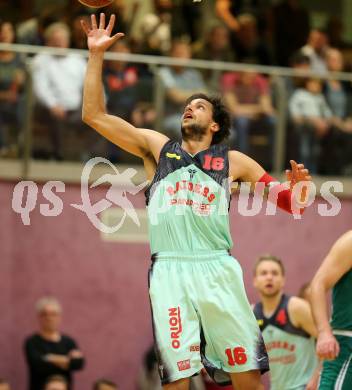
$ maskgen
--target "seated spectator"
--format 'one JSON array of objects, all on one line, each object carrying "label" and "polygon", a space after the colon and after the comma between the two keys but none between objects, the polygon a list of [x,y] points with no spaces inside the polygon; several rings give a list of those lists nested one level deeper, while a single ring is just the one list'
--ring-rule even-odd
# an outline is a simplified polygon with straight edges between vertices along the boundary
[{"label": "seated spectator", "polygon": [[229,31],[224,25],[216,24],[208,30],[204,40],[198,42],[194,45],[193,54],[193,58],[214,61],[235,62],[235,56],[230,45],[229,35]]},{"label": "seated spectator", "polygon": [[137,52],[142,54],[157,55],[165,55],[170,51],[171,45],[171,29],[172,9],[173,5],[171,0],[153,0],[154,8],[154,13],[149,13],[143,16],[143,22],[141,25],[140,40],[136,48]]},{"label": "seated spectator", "polygon": [[[137,66],[131,65],[124,61],[113,61],[107,61],[103,72],[103,76],[105,91],[107,95],[107,109],[113,114],[121,117],[129,121],[132,112],[136,104],[137,98],[136,94],[137,90],[135,88],[139,80]],[[110,51],[114,53],[131,53],[126,40],[120,39],[111,47]]]},{"label": "seated spectator", "polygon": [[330,129],[331,123],[332,113],[322,93],[322,84],[319,79],[309,78],[302,81],[302,87],[295,91],[289,101],[289,108],[290,116],[294,124],[299,141],[299,159],[311,173],[318,173],[318,162],[320,155],[322,139],[327,136]]},{"label": "seated spectator", "polygon": [[97,381],[96,381],[93,386],[93,390],[118,390],[118,388],[116,384],[112,381],[107,379],[101,379]]},{"label": "seated spectator", "polygon": [[[340,119],[345,119],[347,116],[347,90],[350,89],[346,83],[338,80],[330,79],[326,79],[324,86],[324,93],[327,101],[331,109],[334,116]],[[326,53],[326,62],[328,71],[333,72],[344,72],[344,60],[341,52],[337,49],[333,48],[329,48]]]},{"label": "seated spectator", "polygon": [[11,390],[11,388],[9,382],[4,379],[0,378],[0,390]]},{"label": "seated spectator", "polygon": [[18,42],[22,44],[37,45],[45,45],[44,31],[52,24],[60,21],[60,20],[63,15],[63,10],[61,6],[53,3],[49,3],[40,8],[39,14],[30,19],[24,21],[17,26],[17,34]]},{"label": "seated spectator", "polygon": [[[295,70],[300,71],[309,71],[310,69],[310,60],[308,56],[304,55],[301,51],[298,51],[294,53],[290,59],[290,67]],[[301,82],[301,78],[299,77],[286,77],[285,79],[287,96],[290,97],[298,86],[299,86]]]},{"label": "seated spectator", "polygon": [[236,39],[236,35],[240,28],[240,24],[238,20],[238,16],[245,13],[249,14],[254,15],[256,19],[262,22],[263,17],[267,9],[268,3],[266,0],[237,0],[233,1],[229,0],[215,0],[215,11],[220,20],[228,27],[231,33],[231,40],[234,42]]},{"label": "seated spectator", "polygon": [[[33,89],[41,109],[42,120],[50,124],[50,131],[52,147],[51,156],[57,160],[63,160],[62,145],[62,140],[64,129],[71,125],[83,129],[81,118],[81,103],[83,91],[83,87],[86,64],[86,60],[77,55],[56,55],[45,53],[36,55],[33,61]],[[62,23],[54,23],[47,28],[44,35],[47,46],[61,48],[68,48],[70,43],[70,32],[68,26]]]},{"label": "seated spectator", "polygon": [[[172,11],[171,30],[171,34],[173,39],[180,39],[185,38],[189,39],[192,43],[198,40],[202,32],[203,21],[202,18],[202,9],[205,5],[201,2],[196,5],[192,2],[188,0],[178,0],[176,1],[172,1],[173,8]],[[161,0],[164,2],[166,0]]]},{"label": "seated spectator", "polygon": [[282,0],[278,2],[272,2],[269,12],[271,24],[271,31],[276,63],[281,66],[290,66],[290,60],[293,54],[297,51],[307,42],[310,26],[308,9],[304,4],[298,0]]},{"label": "seated spectator", "polygon": [[[193,94],[203,92],[206,90],[206,86],[203,80],[201,73],[197,70],[179,65],[175,66],[169,67],[162,67],[159,74],[162,82],[165,87],[167,97],[165,110],[166,118],[165,118],[162,130],[172,138],[178,139],[181,137],[180,124],[183,107],[188,97]],[[180,40],[175,40],[172,45],[170,56],[174,58],[186,60],[191,58],[191,47],[187,42]]]},{"label": "seated spectator", "polygon": [[[203,41],[201,41],[195,44],[193,50],[193,58],[198,59],[202,59],[212,61],[235,62],[235,56],[230,43],[229,30],[222,25],[217,24],[210,28]],[[207,83],[210,89],[214,90],[218,89],[219,83],[220,71],[204,69],[206,70],[201,70],[204,79]]]},{"label": "seated spectator", "polygon": [[[17,129],[21,127],[23,115],[24,115],[23,98],[23,87],[25,79],[25,66],[19,54],[9,51],[0,51],[0,155],[7,153],[10,142],[10,134],[7,134],[12,126]],[[15,39],[14,27],[11,22],[2,22],[0,25],[0,42],[9,44],[14,43]]]},{"label": "seated spectator", "polygon": [[63,377],[67,381],[67,385],[68,390],[72,388],[73,381],[72,376],[73,371],[82,369],[84,365],[84,358],[75,341],[70,337],[61,333],[59,329],[61,320],[61,315],[62,311],[61,306],[55,298],[49,297],[44,297],[37,302],[36,307],[39,325],[39,331],[26,339],[24,345],[25,356],[27,361],[29,378],[28,383],[28,390],[35,390],[42,389],[49,377],[59,375]]},{"label": "seated spectator", "polygon": [[81,49],[87,49],[87,38],[85,33],[81,26],[81,20],[85,20],[88,24],[90,21],[90,17],[89,13],[84,11],[85,10],[81,10],[81,12],[78,12],[69,19],[69,23],[71,34],[70,48]]},{"label": "seated spectator", "polygon": [[[155,119],[155,110],[152,103],[152,96],[151,91],[153,87],[153,80],[146,76],[141,76],[136,65],[129,64],[125,61],[107,61],[103,73],[103,78],[107,102],[107,108],[110,113],[117,115],[132,123],[135,126],[141,128],[148,128],[153,127]],[[126,40],[120,39],[111,47],[110,51],[117,53],[130,53],[130,49]],[[108,142],[108,158],[114,162],[119,160],[119,153],[115,146]]]},{"label": "seated spectator", "polygon": [[[350,157],[352,153],[352,119],[348,116],[352,115],[348,111],[352,91],[350,83],[333,79],[327,79],[324,84],[324,94],[331,110],[333,116],[331,133],[330,131],[322,151],[327,157],[323,163],[323,174],[341,175],[347,166],[351,166],[351,161]],[[340,72],[344,71],[344,60],[342,54],[338,49],[331,48],[327,50],[326,59],[328,70],[332,72]],[[325,145],[326,150],[324,150]]]},{"label": "seated spectator", "polygon": [[241,14],[237,19],[240,27],[236,35],[235,42],[235,51],[237,60],[242,63],[258,64],[265,65],[269,65],[272,63],[271,58],[268,47],[261,38],[258,33],[257,26],[257,22],[254,16],[250,14]]},{"label": "seated spectator", "polygon": [[59,375],[55,375],[48,378],[45,383],[43,390],[68,390],[68,383],[65,377]]},{"label": "seated spectator", "polygon": [[323,31],[318,29],[314,29],[310,31],[310,33],[306,45],[301,48],[301,53],[309,57],[311,66],[311,70],[320,74],[327,74],[327,66],[325,58],[328,47],[328,39],[327,34]]},{"label": "seated spectator", "polygon": [[273,152],[275,119],[274,113],[268,81],[262,76],[253,72],[242,72],[240,73],[225,73],[222,79],[222,89],[228,106],[233,119],[233,124],[237,140],[237,149],[245,154],[249,153],[249,136],[250,130],[255,126],[265,127],[271,148],[271,152]]}]

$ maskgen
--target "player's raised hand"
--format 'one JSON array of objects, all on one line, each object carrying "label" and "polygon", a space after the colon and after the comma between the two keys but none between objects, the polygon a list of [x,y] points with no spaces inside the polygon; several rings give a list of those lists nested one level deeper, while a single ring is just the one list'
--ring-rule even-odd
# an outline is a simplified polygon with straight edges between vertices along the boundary
[{"label": "player's raised hand", "polygon": [[112,44],[124,35],[123,33],[116,33],[115,35],[111,36],[112,31],[115,23],[115,15],[111,15],[108,25],[105,28],[105,14],[101,12],[98,26],[95,14],[91,14],[91,26],[83,20],[81,20],[81,25],[87,36],[88,40],[88,47],[91,52],[103,52],[107,50]]},{"label": "player's raised hand", "polygon": [[304,164],[297,164],[294,160],[290,160],[291,168],[291,170],[286,170],[286,175],[287,179],[290,183],[290,188],[292,189],[296,183],[303,181],[309,181],[313,180],[309,173],[309,170],[304,167]]},{"label": "player's raised hand", "polygon": [[332,333],[333,332],[320,332],[317,339],[316,350],[317,355],[320,359],[333,360],[339,355],[340,349],[339,345],[335,337]]}]

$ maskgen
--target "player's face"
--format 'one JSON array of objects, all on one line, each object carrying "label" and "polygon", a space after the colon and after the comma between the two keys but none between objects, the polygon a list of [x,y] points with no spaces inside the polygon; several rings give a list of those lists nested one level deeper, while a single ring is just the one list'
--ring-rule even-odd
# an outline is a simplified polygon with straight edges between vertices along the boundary
[{"label": "player's face", "polygon": [[255,276],[254,281],[254,285],[260,294],[266,297],[271,297],[275,296],[281,292],[284,286],[285,280],[280,267],[276,262],[270,260],[266,260],[261,262],[257,267]]},{"label": "player's face", "polygon": [[49,304],[45,306],[39,314],[39,320],[40,328],[45,331],[57,331],[59,327],[61,319],[61,315],[60,310],[56,307],[58,306],[54,305]]},{"label": "player's face", "polygon": [[190,102],[185,108],[182,119],[182,123],[181,127],[182,133],[183,138],[193,139],[197,139],[199,140],[206,134],[209,129],[210,125],[214,123],[213,118],[212,104],[206,100],[202,99],[195,99]]}]

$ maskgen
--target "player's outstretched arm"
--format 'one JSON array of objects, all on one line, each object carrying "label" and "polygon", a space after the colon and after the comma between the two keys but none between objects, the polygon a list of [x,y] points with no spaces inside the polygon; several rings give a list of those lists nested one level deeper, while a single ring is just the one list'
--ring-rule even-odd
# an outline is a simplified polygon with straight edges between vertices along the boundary
[{"label": "player's outstretched arm", "polygon": [[274,190],[277,196],[274,200],[269,196],[269,200],[276,202],[279,207],[290,213],[302,213],[305,204],[308,199],[308,194],[307,187],[303,187],[301,191],[295,194],[295,205],[292,201],[293,189],[296,184],[302,182],[310,182],[312,178],[309,174],[309,171],[305,168],[303,164],[297,164],[295,161],[291,160],[291,170],[287,170],[286,175],[290,186],[286,186],[265,172],[264,168],[254,160],[248,156],[237,151],[229,151],[230,171],[230,175],[233,181],[239,181],[249,183],[254,186],[258,183],[263,183],[272,190]]},{"label": "player's outstretched arm", "polygon": [[352,231],[349,231],[340,237],[333,246],[321,265],[314,277],[311,283],[310,292],[310,298],[313,315],[318,330],[317,349],[318,358],[327,359],[335,359],[339,353],[339,346],[337,341],[332,332],[329,322],[329,318],[326,299],[326,294],[338,281],[342,276],[352,268]]},{"label": "player's outstretched arm", "polygon": [[98,26],[95,15],[91,15],[91,25],[81,20],[81,25],[87,36],[89,52],[89,57],[84,86],[82,116],[83,121],[92,127],[98,132],[110,141],[125,150],[144,159],[152,155],[157,162],[160,150],[168,139],[166,136],[151,130],[137,128],[121,118],[111,115],[106,112],[102,80],[102,72],[104,52],[115,42],[123,36],[123,32],[111,36],[115,21],[115,16],[112,15],[107,26],[105,26],[105,14],[101,13]]}]

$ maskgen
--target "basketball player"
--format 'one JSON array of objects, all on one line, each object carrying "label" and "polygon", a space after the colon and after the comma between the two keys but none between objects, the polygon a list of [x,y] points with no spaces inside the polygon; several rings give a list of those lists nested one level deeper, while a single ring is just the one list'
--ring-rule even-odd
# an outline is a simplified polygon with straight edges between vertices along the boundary
[{"label": "basketball player", "polygon": [[[324,359],[323,368],[320,380],[319,390],[347,390],[352,389],[352,229],[340,237],[332,247],[317,272],[311,284],[310,294],[313,314],[317,326],[318,334],[316,350],[317,354],[320,359]],[[330,323],[328,313],[326,299],[326,292],[332,288],[332,315]]]},{"label": "basketball player", "polygon": [[319,379],[318,361],[315,355],[315,345],[316,329],[308,302],[300,298],[284,294],[283,290],[285,282],[285,271],[283,263],[279,258],[269,255],[263,255],[257,260],[254,270],[254,285],[260,295],[260,301],[254,307],[254,312],[263,335],[264,341],[269,355],[271,390],[315,390]]},{"label": "basketball player", "polygon": [[[114,22],[114,15],[105,29],[105,16],[100,14],[99,28],[94,14],[90,26],[82,21],[82,26],[88,36],[89,58],[84,90],[83,120],[105,137],[121,148],[143,159],[146,174],[151,183],[146,192],[148,210],[150,242],[153,263],[149,274],[150,294],[160,376],[165,389],[188,390],[190,377],[200,371],[204,365],[217,382],[233,384],[237,390],[258,390],[263,388],[260,382],[260,373],[268,370],[268,359],[259,329],[245,293],[240,265],[227,253],[232,245],[228,218],[229,196],[228,179],[253,183],[260,181],[268,185],[275,180],[268,175],[261,166],[247,156],[235,151],[229,151],[221,142],[229,134],[230,118],[220,100],[203,95],[191,96],[186,104],[182,120],[182,143],[175,142],[155,131],[136,128],[122,119],[108,114],[105,109],[101,77],[104,53],[122,34],[110,37]],[[311,178],[304,166],[292,162],[292,169],[289,173],[291,184]],[[280,192],[277,205],[291,212],[291,190],[287,189]]]}]

